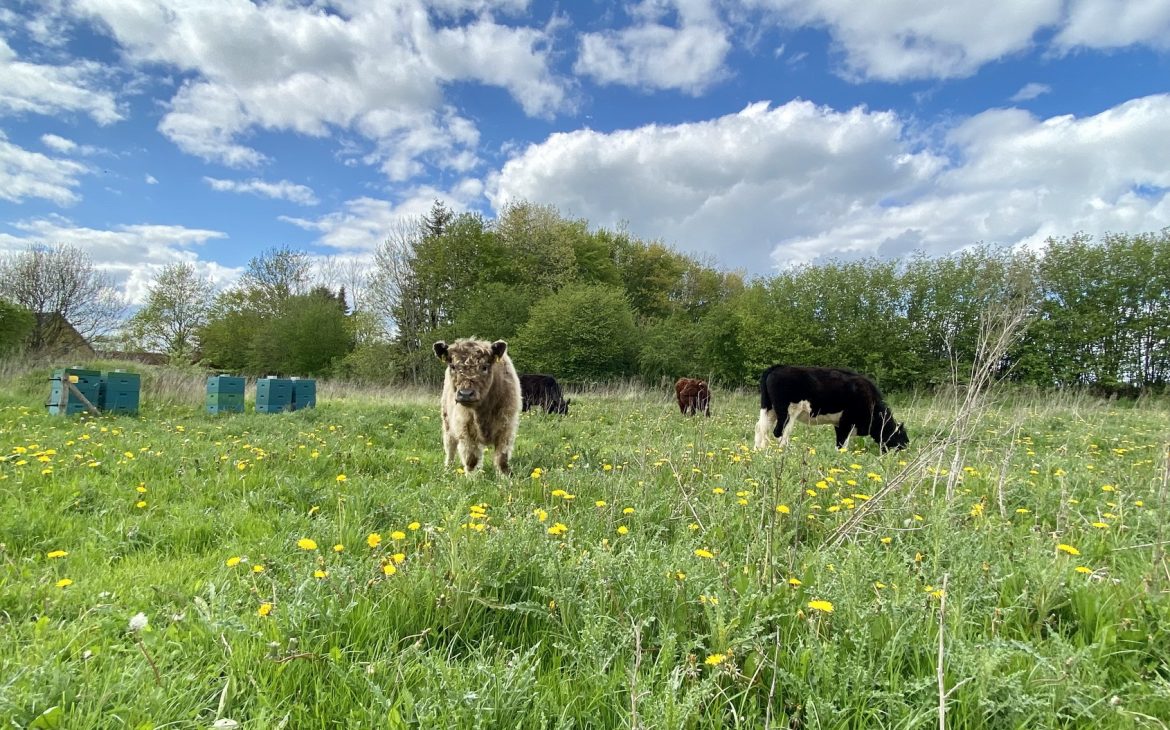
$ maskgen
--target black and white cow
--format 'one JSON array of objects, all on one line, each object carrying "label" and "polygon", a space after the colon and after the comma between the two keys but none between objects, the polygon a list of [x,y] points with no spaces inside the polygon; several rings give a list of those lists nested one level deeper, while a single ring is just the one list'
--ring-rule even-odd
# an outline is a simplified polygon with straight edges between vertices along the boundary
[{"label": "black and white cow", "polygon": [[883,450],[904,448],[910,443],[904,424],[897,423],[876,385],[868,378],[851,370],[839,368],[790,366],[776,365],[765,371],[760,379],[761,411],[755,434],[755,448],[763,448],[767,445],[769,429],[782,445],[787,444],[793,426],[796,420],[812,425],[831,424],[836,427],[836,444],[839,449],[846,449],[851,435],[871,436]]},{"label": "black and white cow", "polygon": [[553,376],[545,374],[536,374],[527,373],[519,375],[522,401],[522,410],[527,411],[534,406],[542,408],[548,413],[555,414],[567,415],[571,400],[564,399],[559,384]]}]

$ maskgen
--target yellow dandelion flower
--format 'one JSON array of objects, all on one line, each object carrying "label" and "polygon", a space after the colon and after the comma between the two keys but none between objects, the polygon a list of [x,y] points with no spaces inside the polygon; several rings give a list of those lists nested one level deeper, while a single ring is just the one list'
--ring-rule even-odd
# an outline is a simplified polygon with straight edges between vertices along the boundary
[{"label": "yellow dandelion flower", "polygon": [[787,581],[788,585],[792,587],[798,587],[802,585],[802,581],[795,577],[790,577]]},{"label": "yellow dandelion flower", "polygon": [[370,533],[366,539],[367,545],[371,548],[377,548],[382,541],[382,536],[378,533]]},{"label": "yellow dandelion flower", "polygon": [[625,535],[629,532],[628,527],[627,527],[623,525],[617,528],[617,533],[620,535]]},{"label": "yellow dandelion flower", "polygon": [[551,535],[557,536],[562,534],[568,530],[567,526],[560,522],[556,522],[551,526],[547,529],[547,533]]},{"label": "yellow dandelion flower", "polygon": [[556,497],[563,497],[568,493],[564,490],[559,488],[551,491],[551,496]]},{"label": "yellow dandelion flower", "polygon": [[717,495],[721,495],[725,493],[725,490],[721,487],[717,487],[712,489],[712,492]]},{"label": "yellow dandelion flower", "polygon": [[258,616],[262,617],[266,617],[270,615],[273,608],[273,603],[265,602],[261,603],[257,610]]},{"label": "yellow dandelion flower", "polygon": [[335,544],[332,548],[333,552],[340,553],[344,551],[345,549],[344,545],[339,543],[340,544]]},{"label": "yellow dandelion flower", "polygon": [[347,476],[344,474],[338,474],[336,477],[336,481],[340,483],[343,482],[347,481]]},{"label": "yellow dandelion flower", "polygon": [[139,484],[136,488],[136,491],[141,494],[146,492],[148,491],[147,487],[143,484]]},{"label": "yellow dandelion flower", "polygon": [[318,547],[317,543],[313,540],[309,538],[301,538],[296,542],[297,547],[303,550],[316,550]]},{"label": "yellow dandelion flower", "polygon": [[228,558],[224,563],[229,567],[235,567],[241,562],[242,558],[238,556],[233,556]]},{"label": "yellow dandelion flower", "polygon": [[700,548],[695,550],[694,553],[695,556],[706,559],[712,559],[715,555],[707,549]]},{"label": "yellow dandelion flower", "polygon": [[548,513],[544,510],[540,508],[538,508],[533,511],[534,516],[536,516],[538,520],[542,522],[546,521],[548,517]]},{"label": "yellow dandelion flower", "polygon": [[404,553],[399,552],[391,555],[391,560],[396,564],[400,564],[405,561],[406,557]]},{"label": "yellow dandelion flower", "polygon": [[831,602],[824,600],[812,600],[807,604],[808,608],[826,613],[830,613],[834,612],[834,607]]},{"label": "yellow dandelion flower", "polygon": [[880,542],[885,545],[889,545],[892,541],[892,537],[886,536],[884,536],[880,538]]},{"label": "yellow dandelion flower", "polygon": [[1106,484],[1101,486],[1101,491],[1108,492],[1114,492],[1118,490],[1114,485]]},{"label": "yellow dandelion flower", "polygon": [[1014,511],[1018,514],[1030,514],[1030,510],[1026,508],[1018,508]]},{"label": "yellow dandelion flower", "polygon": [[265,571],[265,566],[260,564],[254,564],[252,567],[252,572],[257,574],[261,573]]},{"label": "yellow dandelion flower", "polygon": [[408,524],[407,529],[411,531],[417,531],[420,527],[420,522],[414,521]]},{"label": "yellow dandelion flower", "polygon": [[405,539],[406,535],[403,531],[393,531],[391,534],[391,538],[396,541]]},{"label": "yellow dandelion flower", "polygon": [[148,503],[144,500],[140,500],[135,503],[135,507],[141,509],[142,509],[146,508],[147,504]]},{"label": "yellow dandelion flower", "polygon": [[1100,529],[1106,529],[1109,527],[1108,523],[1098,521],[1090,524],[1095,528]]},{"label": "yellow dandelion flower", "polygon": [[539,467],[537,467],[532,470],[531,474],[531,478],[536,479],[540,479],[544,471]]},{"label": "yellow dandelion flower", "polygon": [[64,588],[69,586],[73,584],[73,580],[69,578],[62,578],[55,583],[56,587],[60,588]]},{"label": "yellow dandelion flower", "polygon": [[318,569],[314,571],[313,576],[318,579],[323,579],[328,577],[329,573],[322,569]]},{"label": "yellow dandelion flower", "polygon": [[607,503],[606,502],[605,500],[596,500],[595,502],[595,506],[599,508],[605,507]]},{"label": "yellow dandelion flower", "polygon": [[68,555],[68,552],[63,550],[55,550],[47,553],[46,557],[50,559],[55,559],[62,558]]},{"label": "yellow dandelion flower", "polygon": [[611,464],[607,463],[603,465],[603,471],[612,471],[613,467]]},{"label": "yellow dandelion flower", "polygon": [[781,504],[782,505],[777,505],[775,509],[777,513],[784,514],[790,514],[790,509],[788,506]]},{"label": "yellow dandelion flower", "polygon": [[623,508],[622,513],[627,515],[632,514],[635,512],[635,508],[631,507],[627,507]]},{"label": "yellow dandelion flower", "polygon": [[717,653],[708,656],[705,660],[705,664],[711,666],[716,666],[726,661],[727,657],[725,654]]},{"label": "yellow dandelion flower", "polygon": [[1057,544],[1057,550],[1066,553],[1070,555],[1076,556],[1080,555],[1080,551],[1076,547],[1066,544]]},{"label": "yellow dandelion flower", "polygon": [[878,589],[883,589],[887,587],[883,582],[879,581],[875,581],[874,583],[874,587]]},{"label": "yellow dandelion flower", "polygon": [[1084,566],[1078,566],[1074,569],[1076,573],[1086,574],[1090,574],[1094,572],[1091,568]]},{"label": "yellow dandelion flower", "polygon": [[697,531],[701,528],[700,527],[697,523],[689,523],[688,528],[691,531]]},{"label": "yellow dandelion flower", "polygon": [[387,576],[391,576],[397,573],[397,569],[394,564],[390,563],[385,563],[382,567],[383,574]]}]

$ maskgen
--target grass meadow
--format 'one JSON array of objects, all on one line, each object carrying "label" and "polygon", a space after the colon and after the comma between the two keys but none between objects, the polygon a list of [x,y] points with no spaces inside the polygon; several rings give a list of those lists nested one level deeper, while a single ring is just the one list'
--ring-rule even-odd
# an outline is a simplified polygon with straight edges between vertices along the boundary
[{"label": "grass meadow", "polygon": [[205,415],[201,376],[125,365],[144,374],[143,412],[137,417],[47,416],[48,368],[8,368],[0,395],[0,726],[19,728],[669,728],[933,728],[982,728],[1165,728],[1170,721],[1170,584],[1165,557],[1170,410],[1164,402],[1112,403],[1071,395],[994,392],[956,437],[954,399],[947,395],[894,395],[890,405],[911,431],[910,449],[883,455],[868,438],[838,453],[831,428],[798,426],[788,449],[752,450],[757,395],[715,390],[712,417],[681,417],[669,393],[629,388],[574,394],[571,416],[523,415],[511,479],[487,471],[469,479],[443,467],[436,392],[356,389],[322,384],[317,409],[281,415]]}]

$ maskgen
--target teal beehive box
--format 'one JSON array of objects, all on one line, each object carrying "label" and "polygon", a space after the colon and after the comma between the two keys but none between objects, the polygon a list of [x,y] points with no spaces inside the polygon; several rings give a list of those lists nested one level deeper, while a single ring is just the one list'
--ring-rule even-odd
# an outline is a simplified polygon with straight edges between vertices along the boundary
[{"label": "teal beehive box", "polygon": [[115,370],[106,373],[101,376],[97,406],[104,412],[130,414],[137,413],[139,409],[141,379],[139,374]]},{"label": "teal beehive box", "polygon": [[218,375],[208,377],[206,388],[206,402],[207,412],[213,414],[228,412],[244,412],[245,378],[237,376]]},{"label": "teal beehive box", "polygon": [[87,410],[84,401],[68,388],[68,383],[72,383],[79,393],[95,407],[99,407],[101,383],[101,375],[100,371],[77,368],[63,368],[54,370],[50,378],[51,390],[47,406],[49,413],[55,415],[73,415]]},{"label": "teal beehive box", "polygon": [[316,385],[314,379],[302,378],[292,378],[293,396],[292,394],[293,410],[316,407]]},{"label": "teal beehive box", "polygon": [[293,410],[293,381],[284,378],[269,377],[256,380],[256,399],[255,410],[260,413],[278,413]]}]

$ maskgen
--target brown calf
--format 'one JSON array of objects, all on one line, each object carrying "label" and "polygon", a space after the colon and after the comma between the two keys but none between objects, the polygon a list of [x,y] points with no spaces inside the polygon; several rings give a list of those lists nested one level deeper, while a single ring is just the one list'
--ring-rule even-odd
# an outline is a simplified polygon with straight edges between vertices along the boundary
[{"label": "brown calf", "polygon": [[677,380],[675,384],[675,391],[680,411],[683,415],[694,414],[701,411],[710,417],[710,393],[708,384],[703,380],[683,377]]},{"label": "brown calf", "polygon": [[521,407],[520,384],[513,364],[506,352],[507,344],[502,340],[491,342],[473,339],[459,339],[449,345],[442,341],[434,343],[434,353],[447,364],[441,398],[441,408],[445,464],[449,466],[457,450],[466,476],[472,474],[480,464],[484,446],[492,446],[497,472],[509,474],[509,460],[517,432]]}]

